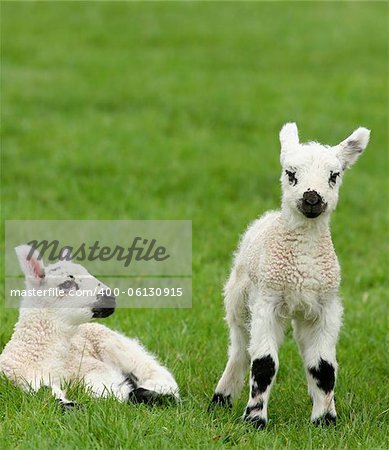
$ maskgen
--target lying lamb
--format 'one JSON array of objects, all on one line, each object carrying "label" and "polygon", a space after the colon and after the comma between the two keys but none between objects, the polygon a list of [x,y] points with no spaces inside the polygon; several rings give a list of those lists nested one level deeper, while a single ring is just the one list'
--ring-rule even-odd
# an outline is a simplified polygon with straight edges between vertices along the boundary
[{"label": "lying lamb", "polygon": [[[109,295],[109,289],[91,275],[81,266],[69,261],[61,261],[45,268],[37,252],[26,245],[15,248],[28,290],[39,289],[51,292],[49,288],[61,290],[61,296],[24,297],[22,301],[19,318],[11,338],[0,356],[0,371],[23,388],[37,390],[42,386],[49,386],[54,396],[67,408],[71,408],[75,404],[68,400],[61,388],[64,381],[82,380],[95,397],[111,395],[122,401],[147,402],[157,402],[164,396],[172,396],[178,400],[178,387],[171,373],[164,367],[135,340],[128,338],[98,323],[85,323],[94,318],[102,318],[111,315],[115,308],[115,298]],[[88,295],[80,297],[73,294],[77,290],[98,293],[92,297]]]},{"label": "lying lamb", "polygon": [[340,270],[331,239],[329,227],[330,214],[335,209],[338,199],[338,193],[344,171],[354,163],[368,144],[370,131],[360,127],[336,147],[323,146],[315,142],[300,144],[296,124],[288,123],[280,131],[282,176],[282,209],[278,212],[268,212],[251,225],[243,237],[235,257],[230,277],[224,289],[226,316],[230,331],[229,358],[223,374],[216,388],[211,404],[229,405],[242,389],[247,368],[251,363],[250,394],[243,418],[258,428],[263,428],[267,422],[267,408],[270,391],[279,366],[277,353],[283,337],[286,320],[291,317],[294,331],[305,366],[309,390],[313,403],[311,420],[316,423],[330,424],[336,421],[334,390],[337,367],[335,349],[342,318],[342,308],[338,293],[340,278]]}]

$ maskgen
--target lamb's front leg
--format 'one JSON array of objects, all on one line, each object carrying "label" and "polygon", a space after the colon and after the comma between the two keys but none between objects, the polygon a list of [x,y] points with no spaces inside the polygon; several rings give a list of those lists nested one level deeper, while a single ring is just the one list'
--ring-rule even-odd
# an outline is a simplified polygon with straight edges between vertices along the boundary
[{"label": "lamb's front leg", "polygon": [[275,313],[274,302],[276,298],[261,296],[256,303],[251,309],[252,313],[251,332],[249,350],[251,360],[250,383],[250,391],[249,400],[244,415],[244,420],[250,422],[257,428],[265,428],[267,421],[267,409],[270,392],[278,369],[278,348],[282,341],[284,332],[283,327],[283,322]]},{"label": "lamb's front leg", "polygon": [[79,406],[78,404],[66,398],[66,393],[60,388],[60,380],[54,381],[50,375],[43,377],[39,374],[40,375],[32,376],[30,380],[24,379],[20,384],[21,388],[25,390],[32,390],[36,393],[41,387],[45,387],[50,389],[54,398],[57,400],[64,409],[72,409]]},{"label": "lamb's front leg", "polygon": [[76,403],[67,399],[65,392],[57,385],[55,384],[50,386],[53,395],[64,409],[71,409],[79,407],[80,406]]},{"label": "lamb's front leg", "polygon": [[336,416],[334,392],[337,368],[336,353],[336,343],[341,324],[342,314],[342,307],[338,298],[333,298],[324,304],[321,315],[316,320],[294,319],[293,324],[295,337],[299,345],[304,362],[307,377],[309,393],[312,399],[313,405],[311,417],[311,421],[316,424],[321,424],[328,425],[336,422]]}]

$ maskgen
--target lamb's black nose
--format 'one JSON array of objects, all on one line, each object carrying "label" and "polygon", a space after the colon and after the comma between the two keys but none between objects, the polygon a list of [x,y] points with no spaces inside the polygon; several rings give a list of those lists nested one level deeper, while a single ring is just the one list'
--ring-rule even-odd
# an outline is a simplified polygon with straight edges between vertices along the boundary
[{"label": "lamb's black nose", "polygon": [[96,296],[96,301],[92,308],[93,318],[102,318],[107,317],[115,311],[116,305],[115,297],[111,295],[109,291],[104,291]]},{"label": "lamb's black nose", "polygon": [[304,202],[312,206],[316,205],[322,201],[322,199],[320,195],[315,191],[309,191],[311,190],[304,192],[303,197]]}]

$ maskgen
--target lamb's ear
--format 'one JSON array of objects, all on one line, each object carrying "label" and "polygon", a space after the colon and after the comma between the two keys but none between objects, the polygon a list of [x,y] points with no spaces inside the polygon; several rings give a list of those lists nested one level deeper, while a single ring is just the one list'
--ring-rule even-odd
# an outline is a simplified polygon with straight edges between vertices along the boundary
[{"label": "lamb's ear", "polygon": [[286,123],[282,128],[279,135],[281,146],[281,161],[286,153],[295,148],[299,143],[298,129],[296,123]]},{"label": "lamb's ear", "polygon": [[360,127],[353,132],[350,136],[335,147],[338,157],[342,164],[344,170],[350,167],[355,163],[358,158],[362,153],[368,144],[370,136],[370,130]]},{"label": "lamb's ear", "polygon": [[37,250],[32,247],[28,245],[22,245],[15,248],[15,251],[22,271],[27,279],[34,284],[40,284],[41,279],[45,277],[45,271],[43,262]]}]

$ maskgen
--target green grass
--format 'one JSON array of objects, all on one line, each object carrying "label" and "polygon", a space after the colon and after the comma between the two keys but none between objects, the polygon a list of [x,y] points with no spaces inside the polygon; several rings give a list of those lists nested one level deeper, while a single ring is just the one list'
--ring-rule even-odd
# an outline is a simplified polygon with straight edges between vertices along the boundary
[{"label": "green grass", "polygon": [[[318,448],[383,449],[389,446],[387,427],[388,390],[387,339],[388,266],[387,251],[388,209],[387,108],[388,4],[375,2],[305,3],[2,3],[2,219],[193,219],[193,308],[189,310],[119,310],[104,323],[129,335],[137,336],[175,372],[182,394],[182,404],[163,408],[136,407],[109,400],[91,400],[78,388],[72,396],[85,405],[82,410],[62,413],[46,390],[27,396],[4,380],[0,382],[0,447],[5,448],[162,448]],[[226,361],[227,332],[223,319],[221,291],[240,232],[259,214],[280,204],[278,128],[290,119],[298,122],[303,140],[315,139],[335,145],[360,124],[372,129],[372,140],[365,154],[346,177],[331,229],[343,271],[342,294],[345,306],[345,318],[338,348],[340,368],[337,391],[339,422],[336,429],[320,429],[309,425],[310,406],[302,366],[289,330],[280,353],[281,368],[271,398],[268,430],[258,432],[240,422],[247,391],[231,411],[206,412],[209,399]],[[1,308],[0,349],[9,340],[18,311]]]}]

